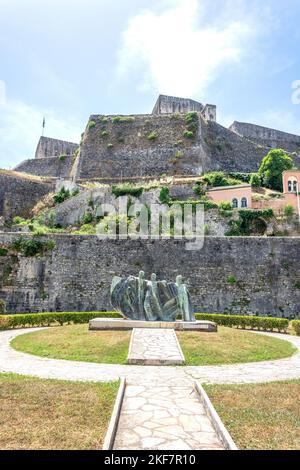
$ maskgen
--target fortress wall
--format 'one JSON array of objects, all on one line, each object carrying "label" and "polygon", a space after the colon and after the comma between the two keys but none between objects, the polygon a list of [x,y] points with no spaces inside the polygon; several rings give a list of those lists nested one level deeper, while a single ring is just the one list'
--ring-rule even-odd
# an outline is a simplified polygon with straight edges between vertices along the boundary
[{"label": "fortress wall", "polygon": [[[114,116],[91,116],[90,120],[95,122],[96,126],[92,128],[87,127],[81,148],[76,177],[81,179],[90,178],[99,178],[145,176],[157,177],[163,174],[197,174],[209,168],[208,156],[200,137],[202,121],[199,117],[199,132],[196,131],[193,139],[188,139],[183,135],[186,128],[185,115],[136,115],[131,117],[132,121],[113,123]],[[154,132],[156,139],[148,139]]]},{"label": "fortress wall", "polygon": [[39,200],[54,189],[53,183],[48,183],[34,178],[30,179],[25,175],[23,177],[11,171],[0,172],[0,216],[3,216],[5,220],[10,220],[15,216],[20,215],[18,216],[28,217],[30,211]]},{"label": "fortress wall", "polygon": [[[204,172],[213,170],[234,171],[256,171],[259,167],[262,159],[267,153],[268,149],[257,145],[212,121],[206,121],[198,114],[199,126],[192,139],[188,139],[183,135],[186,128],[185,114],[177,115],[164,114],[162,115],[140,115],[134,116],[132,121],[113,123],[113,117],[91,116],[90,120],[95,122],[96,126],[91,128],[87,126],[77,166],[76,179],[111,178],[124,178],[149,176],[154,177],[159,177],[164,174],[169,175],[198,175]],[[149,140],[148,136],[155,131],[157,139]]]},{"label": "fortress wall", "polygon": [[46,137],[42,136],[40,139],[36,150],[35,157],[36,158],[58,157],[61,155],[73,155],[77,148],[78,148],[78,144],[65,141]]},{"label": "fortress wall", "polygon": [[26,160],[20,163],[15,169],[17,171],[26,173],[34,175],[50,177],[64,178],[68,178],[70,175],[72,167],[74,161],[72,156],[67,156],[62,158],[58,157],[39,158]]},{"label": "fortress wall", "polygon": [[[250,237],[222,238],[206,237],[203,249],[198,251],[186,251],[184,241],[165,240],[161,241],[135,240],[119,241],[99,240],[93,236],[52,235],[40,239],[55,239],[56,247],[50,255],[33,258],[26,258],[19,256],[15,261],[8,256],[0,258],[0,297],[6,300],[9,312],[52,311],[90,311],[110,310],[109,293],[111,281],[114,275],[126,276],[130,274],[136,275],[140,269],[144,270],[148,279],[152,272],[156,272],[159,279],[174,280],[179,272],[184,275],[189,286],[196,311],[203,312],[269,314],[276,316],[299,317],[300,293],[298,286],[300,278],[300,238],[266,238]],[[0,244],[7,245],[20,235],[1,233]],[[228,282],[228,276],[234,276],[237,282],[232,284]],[[11,268],[8,276],[7,265]]]},{"label": "fortress wall", "polygon": [[247,123],[243,123],[235,121],[230,127],[229,129],[235,132],[240,135],[250,139],[262,145],[273,148],[282,148],[290,152],[300,152],[300,136],[256,125]]}]

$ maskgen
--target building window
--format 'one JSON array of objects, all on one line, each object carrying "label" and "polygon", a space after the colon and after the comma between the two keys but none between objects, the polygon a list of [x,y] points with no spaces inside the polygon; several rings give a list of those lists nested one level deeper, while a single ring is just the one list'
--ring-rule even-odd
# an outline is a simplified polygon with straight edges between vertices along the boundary
[{"label": "building window", "polygon": [[293,184],[293,192],[295,192],[296,194],[297,190],[297,181],[294,181]]},{"label": "building window", "polygon": [[245,197],[241,199],[241,206],[242,208],[246,208],[247,206],[247,197],[246,199]]},{"label": "building window", "polygon": [[296,193],[297,191],[297,180],[295,178],[291,178],[293,179],[288,180],[288,192],[292,192]]},{"label": "building window", "polygon": [[238,208],[238,201],[235,197],[233,200],[232,198],[232,207],[234,208]]}]

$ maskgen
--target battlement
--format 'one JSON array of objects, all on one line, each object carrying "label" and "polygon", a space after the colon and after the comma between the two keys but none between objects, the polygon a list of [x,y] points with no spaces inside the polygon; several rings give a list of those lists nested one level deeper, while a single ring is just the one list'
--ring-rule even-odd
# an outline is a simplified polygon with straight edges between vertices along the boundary
[{"label": "battlement", "polygon": [[207,120],[216,121],[216,105],[206,104],[205,106],[201,103],[191,99],[176,97],[165,95],[159,95],[151,114],[157,114],[155,115],[164,114],[171,114],[178,113],[182,114],[187,113],[194,111],[199,112]]},{"label": "battlement", "polygon": [[62,155],[69,156],[73,155],[79,145],[75,143],[70,142],[56,139],[47,137],[41,136],[36,149],[35,158],[39,158],[58,157]]}]

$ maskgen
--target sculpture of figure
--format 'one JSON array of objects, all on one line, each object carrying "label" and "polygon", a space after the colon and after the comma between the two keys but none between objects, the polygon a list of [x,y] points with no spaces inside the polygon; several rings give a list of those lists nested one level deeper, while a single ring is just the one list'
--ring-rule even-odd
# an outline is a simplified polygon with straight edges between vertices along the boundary
[{"label": "sculpture of figure", "polygon": [[140,316],[143,316],[144,310],[145,289],[145,275],[144,271],[140,271],[139,273],[138,282],[138,296],[139,312]]},{"label": "sculpture of figure", "polygon": [[157,281],[156,274],[152,273],[150,281],[145,280],[145,274],[141,270],[138,277],[130,276],[126,278],[122,278],[117,276],[113,278],[111,286],[111,302],[116,311],[121,311],[125,317],[135,320],[160,321],[175,321],[178,315],[182,315],[183,320],[188,321],[194,321],[193,309],[191,303],[189,294],[186,286],[182,281],[182,276],[177,276],[176,283],[164,281]]},{"label": "sculpture of figure", "polygon": [[156,278],[156,274],[153,273],[151,276],[151,281],[147,281],[147,290],[144,303],[144,307],[146,315],[147,320],[152,321],[159,320],[162,316],[162,310],[160,302],[157,283]]},{"label": "sculpture of figure", "polygon": [[176,278],[176,283],[178,290],[178,294],[179,306],[181,311],[182,319],[185,321],[195,321],[193,310],[191,306],[190,297],[186,286],[183,282],[183,278],[180,274]]}]

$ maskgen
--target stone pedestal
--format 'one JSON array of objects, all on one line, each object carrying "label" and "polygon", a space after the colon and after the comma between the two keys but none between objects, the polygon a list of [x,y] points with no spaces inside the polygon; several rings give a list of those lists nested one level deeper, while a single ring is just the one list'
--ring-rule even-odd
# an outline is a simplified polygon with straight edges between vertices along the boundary
[{"label": "stone pedestal", "polygon": [[172,329],[182,331],[198,331],[215,332],[217,331],[217,327],[216,323],[209,321],[204,320],[192,322],[179,321],[171,322],[164,322],[156,321],[158,322],[144,321],[123,319],[107,318],[96,318],[89,321],[89,330],[130,330],[136,328],[155,328]]}]

